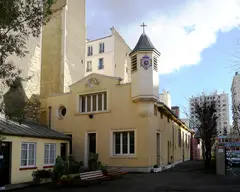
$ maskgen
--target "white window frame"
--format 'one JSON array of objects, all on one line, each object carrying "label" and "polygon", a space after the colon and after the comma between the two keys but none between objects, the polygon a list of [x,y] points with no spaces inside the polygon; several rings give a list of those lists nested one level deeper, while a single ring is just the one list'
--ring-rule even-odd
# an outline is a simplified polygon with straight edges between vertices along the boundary
[{"label": "white window frame", "polygon": [[105,51],[105,47],[104,42],[100,42],[102,43],[99,43],[99,53],[104,53]]},{"label": "white window frame", "polygon": [[[112,155],[115,156],[136,156],[136,131],[134,130],[112,130],[111,135],[112,133]],[[128,153],[125,153],[125,154],[122,152],[123,148],[122,144],[123,140],[122,133],[124,132],[128,132],[128,136],[127,141],[128,139]],[[117,154],[115,151],[115,133],[119,133],[121,134],[120,139],[120,153]],[[134,134],[134,153],[130,153],[130,132],[133,132]]]},{"label": "white window frame", "polygon": [[[108,93],[107,91],[103,91],[103,92],[90,93],[90,94],[83,95],[79,95],[80,107],[79,111],[81,111],[79,112],[85,114],[92,113],[96,113],[108,111]],[[102,97],[102,110],[98,110],[98,97],[101,93]],[[93,96],[96,95],[96,111],[93,111]],[[91,102],[91,104],[90,111],[87,111],[88,106],[87,105],[88,101],[87,100],[88,98],[86,97],[90,96]],[[85,97],[85,110],[83,113],[82,108],[82,98]],[[106,92],[106,98],[107,96],[106,103],[106,109],[104,109],[104,98],[105,100],[104,95]]]},{"label": "white window frame", "polygon": [[88,49],[87,51],[89,52],[87,52],[88,56],[92,56],[93,54],[93,47],[94,46],[90,45],[89,44]]},{"label": "white window frame", "polygon": [[[21,153],[20,164],[20,168],[29,168],[36,167],[36,143],[32,142],[22,142],[21,145]],[[34,163],[33,165],[29,165],[29,145],[32,144],[34,145]],[[22,153],[22,149],[23,151],[22,146],[24,144],[28,145],[27,146],[27,159],[23,159],[26,160],[27,160],[27,165],[22,165],[22,159],[23,161]]]},{"label": "white window frame", "polygon": [[87,70],[86,68],[87,72],[91,72],[92,70],[92,61],[90,60],[88,61],[87,62]]},{"label": "white window frame", "polygon": [[[56,155],[56,144],[54,143],[45,143],[44,146],[44,166],[50,166],[55,165]],[[50,149],[51,147],[49,146],[53,145],[54,147],[54,162],[52,163],[50,163]],[[48,146],[48,162],[46,165],[45,161],[46,157],[45,156],[45,146]]]},{"label": "white window frame", "polygon": [[[98,63],[98,70],[103,70],[104,68],[104,58],[102,57],[103,58],[99,58]],[[102,60],[102,65],[100,65],[100,60]],[[101,66],[103,67],[100,67]]]}]

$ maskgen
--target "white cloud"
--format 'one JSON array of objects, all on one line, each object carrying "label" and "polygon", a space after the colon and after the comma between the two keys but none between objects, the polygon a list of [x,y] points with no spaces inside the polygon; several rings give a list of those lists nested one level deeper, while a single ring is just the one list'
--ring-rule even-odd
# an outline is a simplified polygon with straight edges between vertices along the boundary
[{"label": "white cloud", "polygon": [[[240,0],[192,0],[177,10],[177,14],[172,12],[163,14],[155,12],[153,13],[144,21],[147,25],[146,32],[157,49],[162,53],[159,64],[160,73],[169,73],[183,66],[197,64],[201,59],[201,52],[216,42],[218,31],[227,32],[240,24]],[[138,22],[119,29],[121,33],[129,45],[133,48],[135,45],[141,33],[140,25]]]}]

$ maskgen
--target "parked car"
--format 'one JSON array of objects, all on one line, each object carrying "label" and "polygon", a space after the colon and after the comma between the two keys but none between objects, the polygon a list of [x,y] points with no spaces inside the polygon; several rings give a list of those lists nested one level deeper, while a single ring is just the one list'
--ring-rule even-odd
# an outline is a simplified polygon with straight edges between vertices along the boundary
[{"label": "parked car", "polygon": [[240,164],[240,155],[236,154],[233,154],[232,158],[231,159],[233,167],[234,166],[239,166]]}]

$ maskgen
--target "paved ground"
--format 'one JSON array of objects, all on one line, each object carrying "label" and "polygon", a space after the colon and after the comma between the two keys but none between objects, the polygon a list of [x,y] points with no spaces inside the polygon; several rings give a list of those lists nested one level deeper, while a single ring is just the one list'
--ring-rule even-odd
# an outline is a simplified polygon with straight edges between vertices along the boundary
[{"label": "paved ground", "polygon": [[[176,166],[176,167],[166,171],[160,173],[142,174],[131,174],[125,175],[122,179],[118,179],[113,181],[109,181],[102,184],[91,185],[87,188],[78,188],[58,189],[59,191],[68,192],[97,192],[107,192],[105,191],[114,192],[118,192],[122,191],[127,192],[176,192],[183,191],[194,192],[198,191],[205,192],[215,191],[222,192],[226,192],[240,191],[240,176],[234,176],[223,177],[203,172],[201,168],[202,168],[202,162],[196,161],[188,161]],[[30,188],[18,190],[16,191],[23,192],[30,192],[32,191],[37,192],[44,191],[46,192],[51,191],[55,191],[57,190],[52,190],[42,187],[37,188]]]}]

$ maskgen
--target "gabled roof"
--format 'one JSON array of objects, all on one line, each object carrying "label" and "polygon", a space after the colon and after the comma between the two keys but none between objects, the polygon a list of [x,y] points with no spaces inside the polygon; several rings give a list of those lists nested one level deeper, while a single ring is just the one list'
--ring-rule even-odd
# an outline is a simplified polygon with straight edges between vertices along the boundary
[{"label": "gabled roof", "polygon": [[150,40],[148,36],[144,33],[143,32],[139,39],[135,47],[130,54],[131,55],[136,52],[139,51],[153,51],[157,53],[159,56],[160,54],[160,52],[156,50],[156,49]]},{"label": "gabled roof", "polygon": [[88,75],[76,82],[70,85],[69,87],[71,87],[91,77],[99,76],[97,77],[104,77],[113,79],[121,81],[123,80],[119,77],[114,76],[110,76],[97,73],[92,73]]},{"label": "gabled roof", "polygon": [[71,140],[71,138],[67,136],[62,133],[58,132],[43,125],[33,122],[27,121],[22,124],[21,125],[10,120],[9,120],[6,122],[4,117],[0,114],[0,130],[2,130],[2,134],[5,135],[17,136],[28,137],[40,138],[55,139],[67,140]]},{"label": "gabled roof", "polygon": [[194,133],[194,131],[190,129],[189,130],[189,126],[188,128],[187,125],[174,114],[176,113],[172,113],[174,112],[166,105],[162,102],[157,102],[157,105],[159,109],[162,108],[171,118],[172,116],[172,118],[175,122],[186,130],[192,133]]}]

